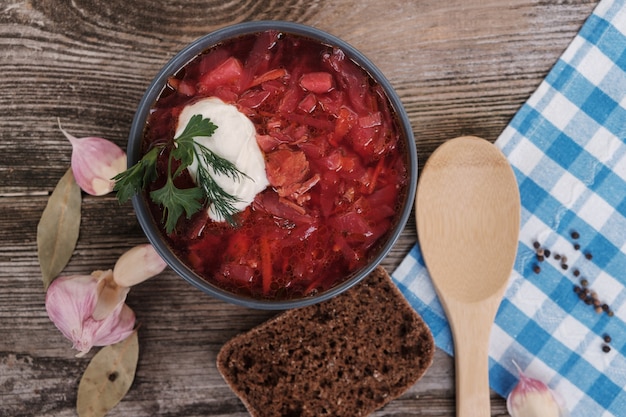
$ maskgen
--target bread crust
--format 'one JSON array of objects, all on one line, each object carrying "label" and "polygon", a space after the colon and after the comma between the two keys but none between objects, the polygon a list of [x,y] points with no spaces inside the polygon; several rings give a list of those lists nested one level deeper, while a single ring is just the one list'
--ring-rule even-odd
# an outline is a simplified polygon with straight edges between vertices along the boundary
[{"label": "bread crust", "polygon": [[224,345],[217,356],[217,367],[226,382],[240,399],[253,417],[351,417],[366,416],[401,395],[423,376],[432,363],[435,348],[431,332],[420,316],[411,307],[393,283],[384,268],[378,267],[356,286],[326,302],[285,312],[245,333],[236,336]]}]

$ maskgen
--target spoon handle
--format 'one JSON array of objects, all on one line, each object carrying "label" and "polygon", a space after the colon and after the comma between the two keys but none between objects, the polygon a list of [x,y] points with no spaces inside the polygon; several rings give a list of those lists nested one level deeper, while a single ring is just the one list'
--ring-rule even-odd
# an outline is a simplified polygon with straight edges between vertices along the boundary
[{"label": "spoon handle", "polygon": [[488,357],[490,332],[493,320],[489,320],[488,317],[495,317],[496,305],[488,299],[479,303],[471,304],[463,304],[458,308],[448,308],[448,314],[454,315],[450,319],[454,340],[455,356],[457,417],[487,417],[491,415],[490,408],[490,399]]}]

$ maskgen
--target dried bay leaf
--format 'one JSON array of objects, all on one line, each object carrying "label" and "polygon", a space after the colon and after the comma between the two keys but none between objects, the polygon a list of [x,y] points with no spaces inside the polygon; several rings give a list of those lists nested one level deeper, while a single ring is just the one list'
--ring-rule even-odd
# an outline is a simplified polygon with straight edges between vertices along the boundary
[{"label": "dried bay leaf", "polygon": [[138,358],[139,349],[137,331],[134,331],[129,337],[119,343],[102,348],[93,358],[84,373],[78,386],[77,409],[78,417],[103,417],[122,400],[128,391],[134,379]]},{"label": "dried bay leaf", "polygon": [[59,181],[49,198],[37,227],[37,239],[38,255],[44,287],[46,290],[50,284],[62,271],[70,260],[78,239],[81,216],[81,191],[74,178],[71,167]]}]

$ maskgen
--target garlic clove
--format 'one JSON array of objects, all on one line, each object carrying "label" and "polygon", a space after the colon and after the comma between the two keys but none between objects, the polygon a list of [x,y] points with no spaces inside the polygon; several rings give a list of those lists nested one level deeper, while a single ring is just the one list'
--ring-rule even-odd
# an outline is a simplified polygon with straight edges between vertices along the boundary
[{"label": "garlic clove", "polygon": [[509,414],[513,417],[562,417],[566,415],[560,405],[557,397],[553,391],[543,382],[529,377],[524,374],[516,363],[515,364],[519,373],[519,382],[508,395],[506,403]]},{"label": "garlic clove", "polygon": [[46,310],[50,319],[66,338],[73,342],[73,348],[79,351],[78,356],[83,356],[94,346],[103,346],[121,341],[130,335],[134,328],[135,316],[132,310],[122,302],[117,304],[115,308],[102,320],[95,320],[92,314],[98,301],[98,288],[99,278],[93,274],[84,276],[65,276],[55,279],[48,288],[45,301]]},{"label": "garlic clove", "polygon": [[92,334],[92,346],[105,346],[117,343],[123,340],[127,337],[134,331],[135,315],[131,308],[122,303],[108,316],[104,320],[99,321],[92,318],[87,320],[84,325],[87,333]]},{"label": "garlic clove", "polygon": [[82,324],[91,313],[97,301],[96,282],[94,277],[90,276],[63,276],[56,279],[51,283],[46,293],[45,306],[50,319],[65,337],[73,341],[77,339],[82,333]]},{"label": "garlic clove", "polygon": [[112,191],[115,184],[112,178],[126,169],[127,157],[124,151],[118,146],[112,142],[103,138],[95,137],[76,138],[62,129],[59,121],[59,127],[61,131],[71,143],[73,148],[72,152],[71,163],[73,173],[76,181],[82,190],[89,194],[97,196],[104,195]]},{"label": "garlic clove", "polygon": [[117,285],[117,284],[113,279],[113,270],[108,270],[106,271],[95,271],[91,274],[98,279],[97,289],[98,297],[92,315],[95,320],[102,320],[112,313],[119,305],[123,304],[130,289],[130,288]]},{"label": "garlic clove", "polygon": [[165,268],[167,264],[165,262],[156,251],[152,245],[148,244],[144,244],[133,247],[123,254],[116,263],[113,270],[113,276],[116,283],[121,286],[130,287],[146,280],[162,272]]}]

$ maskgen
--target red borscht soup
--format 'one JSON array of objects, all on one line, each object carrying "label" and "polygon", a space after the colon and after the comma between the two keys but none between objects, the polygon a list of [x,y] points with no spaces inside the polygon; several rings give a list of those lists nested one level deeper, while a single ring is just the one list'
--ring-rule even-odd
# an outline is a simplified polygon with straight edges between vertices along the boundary
[{"label": "red borscht soup", "polygon": [[[406,149],[400,137],[400,129],[384,91],[365,71],[336,48],[302,36],[274,31],[267,31],[224,42],[200,54],[171,78],[155,103],[147,122],[142,148],[145,153],[154,145],[172,142],[179,115],[184,107],[206,97],[216,97],[234,106],[254,123],[258,145],[263,153],[269,186],[257,195],[251,205],[236,215],[237,226],[211,220],[204,209],[190,218],[181,217],[174,231],[168,235],[161,230],[171,248],[180,259],[204,279],[228,291],[259,299],[290,299],[311,296],[335,286],[366,265],[375,256],[398,219],[406,193],[408,179]],[[187,172],[176,178],[177,186],[183,188],[195,185]],[[148,199],[154,219],[161,219],[163,208]],[[167,155],[161,155],[162,161],[158,167],[160,177],[164,176]],[[153,189],[164,183],[156,180]]]}]

